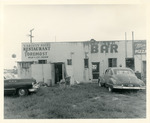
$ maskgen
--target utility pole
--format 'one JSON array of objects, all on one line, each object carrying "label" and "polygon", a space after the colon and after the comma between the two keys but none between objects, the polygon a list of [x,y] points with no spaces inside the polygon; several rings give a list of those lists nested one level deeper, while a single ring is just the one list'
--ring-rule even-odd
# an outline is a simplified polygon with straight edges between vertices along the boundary
[{"label": "utility pole", "polygon": [[134,32],[132,30],[132,53],[134,59]]},{"label": "utility pole", "polygon": [[34,28],[30,30],[30,36],[29,34],[30,38],[30,43],[32,43],[32,38],[35,36],[32,36],[32,32],[34,29]]},{"label": "utility pole", "polygon": [[125,31],[125,58],[127,58],[127,36]]}]

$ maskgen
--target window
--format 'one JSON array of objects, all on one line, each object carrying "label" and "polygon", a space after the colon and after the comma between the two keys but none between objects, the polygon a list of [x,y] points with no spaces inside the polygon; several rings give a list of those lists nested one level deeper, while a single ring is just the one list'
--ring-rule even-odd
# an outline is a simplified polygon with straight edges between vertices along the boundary
[{"label": "window", "polygon": [[134,74],[134,72],[130,70],[126,69],[115,69],[114,72],[116,74],[130,74],[130,75]]},{"label": "window", "polygon": [[109,58],[108,61],[108,66],[111,67],[117,67],[117,58]]},{"label": "window", "polygon": [[72,59],[67,59],[67,65],[72,65]]},{"label": "window", "polygon": [[107,69],[105,72],[106,75],[112,75],[113,74],[112,71],[113,70]]},{"label": "window", "polygon": [[47,62],[47,60],[38,60],[38,63],[41,64],[46,64]]},{"label": "window", "polygon": [[22,68],[27,69],[30,67],[30,63],[25,62],[23,63],[22,64]]},{"label": "window", "polygon": [[88,59],[84,59],[84,68],[88,68],[89,67],[88,63]]}]

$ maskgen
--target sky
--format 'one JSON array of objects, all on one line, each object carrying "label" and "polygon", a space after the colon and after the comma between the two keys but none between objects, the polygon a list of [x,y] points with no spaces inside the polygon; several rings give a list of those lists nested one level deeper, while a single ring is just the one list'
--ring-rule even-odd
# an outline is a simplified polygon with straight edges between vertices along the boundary
[{"label": "sky", "polygon": [[[127,35],[127,40],[132,40],[132,31],[134,31],[134,39],[141,40],[139,39],[146,40],[146,9],[144,5],[138,4],[117,4],[109,5],[105,4],[97,5],[92,4],[90,5],[72,5],[74,4],[66,5],[40,5],[5,5],[3,9],[3,44],[4,68],[7,69],[13,68],[16,64],[16,61],[21,61],[21,42],[30,42],[29,31],[34,28],[33,33],[34,39],[33,37],[33,42],[55,42],[66,41],[64,42],[71,41],[88,41],[94,39],[98,41],[119,40],[125,40],[125,31]],[[16,54],[16,58],[12,58],[12,54]]]}]

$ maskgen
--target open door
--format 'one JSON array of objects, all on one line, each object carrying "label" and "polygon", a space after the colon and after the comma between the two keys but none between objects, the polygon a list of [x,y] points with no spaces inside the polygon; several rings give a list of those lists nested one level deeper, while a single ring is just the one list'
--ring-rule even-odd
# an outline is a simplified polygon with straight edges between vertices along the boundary
[{"label": "open door", "polygon": [[62,62],[55,62],[51,64],[52,69],[51,73],[52,77],[52,83],[57,84],[59,82],[60,82],[61,79],[64,79],[65,74],[64,76],[65,72],[64,63]]},{"label": "open door", "polygon": [[55,84],[56,84],[63,78],[62,75],[62,64],[60,63],[56,63],[55,66]]},{"label": "open door", "polygon": [[92,62],[92,74],[93,80],[94,80],[98,79],[99,75],[99,62]]}]

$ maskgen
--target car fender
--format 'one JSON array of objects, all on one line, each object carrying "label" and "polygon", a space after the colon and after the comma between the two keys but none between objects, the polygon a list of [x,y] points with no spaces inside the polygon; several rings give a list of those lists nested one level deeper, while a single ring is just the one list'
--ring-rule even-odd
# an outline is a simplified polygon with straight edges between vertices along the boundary
[{"label": "car fender", "polygon": [[4,88],[4,94],[16,94],[17,91],[16,88]]},{"label": "car fender", "polygon": [[110,78],[106,84],[106,87],[109,87],[113,88],[114,83],[115,84],[112,80],[112,78]]},{"label": "car fender", "polygon": [[145,84],[142,80],[138,79],[139,84],[143,86],[145,86]]},{"label": "car fender", "polygon": [[19,89],[26,89],[29,93],[29,89],[31,88],[21,87],[21,86],[17,88],[16,89],[16,93],[17,93]]},{"label": "car fender", "polygon": [[[105,83],[105,80],[103,76],[99,76],[98,81],[98,82]],[[100,80],[101,80],[101,81],[100,82]]]},{"label": "car fender", "polygon": [[30,89],[30,88],[23,86],[20,86],[16,87],[16,90],[23,88],[24,89],[28,89],[26,90]]}]

